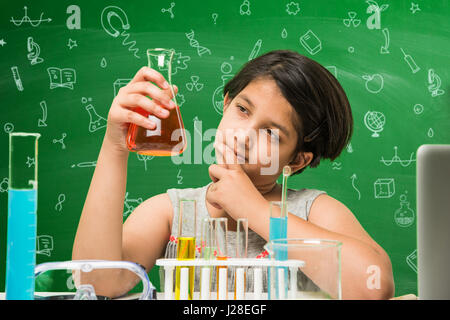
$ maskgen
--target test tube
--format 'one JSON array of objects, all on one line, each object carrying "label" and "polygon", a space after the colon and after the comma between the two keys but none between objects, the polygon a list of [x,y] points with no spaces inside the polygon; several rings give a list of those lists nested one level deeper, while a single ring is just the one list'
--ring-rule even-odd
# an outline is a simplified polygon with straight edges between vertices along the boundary
[{"label": "test tube", "polygon": [[179,296],[179,300],[192,300],[192,295],[190,295],[190,272],[189,268],[185,267],[181,267],[180,270],[180,285]]},{"label": "test tube", "polygon": [[[248,218],[241,218],[237,220],[236,245],[236,258],[244,259],[247,258],[248,238]],[[246,275],[244,267],[237,267],[235,271],[234,296],[234,300],[245,300],[245,291]]]},{"label": "test tube", "polygon": [[291,172],[291,168],[288,166],[284,166],[283,171],[282,190],[281,201],[270,201],[270,221],[269,238],[270,240],[281,239],[287,238],[287,180]]},{"label": "test tube", "polygon": [[254,300],[260,300],[262,299],[263,283],[263,269],[259,267],[254,267],[254,275],[253,279],[254,285]]},{"label": "test tube", "polygon": [[[214,257],[214,252],[215,248],[214,241],[214,220],[208,217],[202,220],[201,225],[201,253],[202,259],[207,260],[212,260]],[[212,267],[208,266],[204,266],[201,270],[200,293],[200,300],[209,300],[210,298],[212,272]]]},{"label": "test tube", "polygon": [[37,133],[17,133],[9,133],[9,175],[8,198],[7,241],[6,274],[6,284],[5,288],[7,300],[33,300],[35,284],[34,272],[36,261],[37,204],[38,170],[38,139],[41,135]]},{"label": "test tube", "polygon": [[172,300],[173,298],[173,271],[174,267],[172,266],[165,266],[164,269],[164,296],[165,300]]},{"label": "test tube", "polygon": [[[190,260],[195,258],[195,247],[196,225],[196,200],[181,199],[179,203],[178,235],[177,254],[177,260]],[[188,290],[188,299],[192,301],[193,295],[195,271],[193,266],[188,268],[189,270],[188,285],[181,287],[182,278],[180,274],[182,267],[176,267],[175,296],[176,301],[180,299],[180,289]],[[183,291],[182,296],[187,295]]]},{"label": "test tube", "polygon": [[[281,202],[277,201],[270,201],[270,219],[269,240],[286,239],[287,235],[288,214],[287,207],[287,180],[291,173],[291,168],[288,166],[284,166],[283,171],[282,189]],[[284,285],[287,283],[288,270],[283,267],[279,268],[284,268],[281,273],[278,268],[269,268],[268,279],[269,283],[275,281],[276,285],[272,286],[273,285],[268,286],[269,289],[268,294],[271,300],[271,295],[275,292],[277,297],[283,296],[287,296],[287,286]],[[287,260],[287,252],[277,252],[275,257],[279,260]],[[283,286],[283,293],[279,291],[281,283]],[[283,275],[283,279],[279,279],[279,275]],[[270,289],[276,289],[274,291]]]},{"label": "test tube", "polygon": [[297,272],[298,268],[296,267],[291,267],[289,268],[290,272],[290,284],[289,299],[294,300],[296,299],[297,291]]},{"label": "test tube", "polygon": [[[227,218],[214,218],[215,226],[214,230],[216,235],[214,236],[216,245],[216,260],[227,260],[228,257],[227,252],[227,231],[228,233],[227,224]],[[227,286],[228,280],[227,266],[218,266],[216,279],[217,283],[217,300],[226,300],[228,295],[228,290]]]}]

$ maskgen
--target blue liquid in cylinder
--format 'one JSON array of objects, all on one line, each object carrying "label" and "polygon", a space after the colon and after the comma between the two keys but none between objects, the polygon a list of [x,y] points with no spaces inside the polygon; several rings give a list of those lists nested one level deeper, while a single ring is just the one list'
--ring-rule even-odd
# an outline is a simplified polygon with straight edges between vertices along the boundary
[{"label": "blue liquid in cylinder", "polygon": [[34,278],[34,272],[36,261],[36,233],[37,217],[36,213],[37,209],[37,189],[25,190],[16,190],[10,188],[8,194],[8,215],[7,238],[6,286],[6,300],[33,300],[35,283]]},{"label": "blue liquid in cylinder", "polygon": [[[270,219],[269,240],[283,239],[287,239],[287,224],[288,220],[287,216],[285,217],[276,218],[271,216]],[[278,267],[276,268],[272,268],[273,271],[275,271],[275,297],[278,298],[279,296],[279,289],[278,285],[279,281],[278,276],[278,268],[283,268],[284,270],[285,298],[287,298],[288,280],[288,267]],[[288,253],[287,249],[284,245],[282,249],[277,248],[277,245],[275,245],[274,251],[275,259],[278,260],[288,260]],[[269,300],[272,294],[270,287],[268,288]],[[269,272],[269,282],[270,284],[271,273],[273,272]],[[282,244],[281,241],[276,244]]]},{"label": "blue liquid in cylinder", "polygon": [[269,240],[271,240],[282,239],[287,238],[287,217],[280,218],[270,217],[270,219]]}]

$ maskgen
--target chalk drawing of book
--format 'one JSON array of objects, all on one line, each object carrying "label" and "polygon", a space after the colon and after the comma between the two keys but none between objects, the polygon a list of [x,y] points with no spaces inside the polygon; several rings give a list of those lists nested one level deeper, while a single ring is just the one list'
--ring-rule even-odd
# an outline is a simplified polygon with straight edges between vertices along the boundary
[{"label": "chalk drawing of book", "polygon": [[312,30],[308,30],[305,34],[300,37],[300,42],[303,47],[312,55],[314,55],[318,53],[318,52],[322,50],[322,42]]},{"label": "chalk drawing of book", "polygon": [[53,251],[53,237],[49,235],[39,235],[41,236],[37,236],[37,254],[42,254],[47,256],[51,256],[51,252]]},{"label": "chalk drawing of book", "polygon": [[74,69],[70,68],[66,68],[62,69],[57,67],[51,67],[47,69],[47,70],[50,77],[50,89],[61,87],[67,88],[73,90],[73,86],[76,81],[76,72]]}]

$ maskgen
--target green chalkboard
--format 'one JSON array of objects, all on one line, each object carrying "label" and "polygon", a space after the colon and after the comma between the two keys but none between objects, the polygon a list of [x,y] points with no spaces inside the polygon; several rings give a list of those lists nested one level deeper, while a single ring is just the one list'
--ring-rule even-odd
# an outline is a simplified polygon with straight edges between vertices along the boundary
[{"label": "green chalkboard", "polygon": [[[318,168],[310,169],[290,180],[290,187],[323,189],[349,207],[367,231],[388,253],[392,261],[397,295],[417,292],[415,161],[417,148],[423,143],[450,143],[449,62],[450,54],[450,7],[448,1],[341,0],[299,1],[258,1],[254,0],[212,1],[26,1],[18,0],[3,3],[0,13],[0,95],[2,107],[0,140],[0,291],[4,288],[5,277],[8,173],[8,132],[37,132],[42,135],[39,141],[39,185],[37,263],[70,260],[74,236],[105,131],[107,114],[115,93],[147,62],[145,49],[157,47],[173,48],[176,52],[173,82],[180,88],[178,98],[186,130],[193,135],[218,126],[221,116],[219,93],[225,83],[248,59],[275,49],[292,49],[317,61],[328,68],[344,87],[352,106],[355,130],[351,142],[337,160],[322,162]],[[174,187],[181,188],[202,186],[210,181],[206,163],[192,161],[176,165],[167,157],[140,157],[132,153],[129,160],[124,219],[145,199]],[[65,273],[54,285],[60,289],[70,283],[70,273]],[[192,139],[191,144],[204,148],[212,142]],[[152,282],[159,284],[157,269],[150,271]],[[101,19],[111,13],[111,19]]]}]

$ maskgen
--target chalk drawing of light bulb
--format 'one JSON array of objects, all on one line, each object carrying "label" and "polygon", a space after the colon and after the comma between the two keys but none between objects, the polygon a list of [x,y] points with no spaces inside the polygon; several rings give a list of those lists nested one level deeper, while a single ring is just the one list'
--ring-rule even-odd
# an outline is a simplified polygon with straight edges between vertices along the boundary
[{"label": "chalk drawing of light bulb", "polygon": [[379,132],[383,131],[386,121],[385,115],[383,113],[375,111],[369,111],[365,114],[364,119],[364,123],[367,128],[371,131],[373,132],[372,137],[376,138],[379,137]]},{"label": "chalk drawing of light bulb", "polygon": [[234,75],[230,73],[232,72],[232,68],[231,64],[227,62],[223,62],[221,66],[222,76],[222,84],[218,87],[215,90],[212,97],[212,103],[215,110],[218,114],[222,115],[223,113],[223,106],[224,102],[223,91],[224,87],[229,79],[231,79]]},{"label": "chalk drawing of light bulb", "polygon": [[[103,9],[101,16],[101,23],[104,30],[111,36],[115,38],[121,36],[123,37],[122,44],[124,46],[128,46],[128,51],[132,52],[136,58],[140,59],[140,56],[138,54],[139,50],[138,48],[134,48],[136,44],[136,41],[127,41],[130,35],[127,31],[130,27],[126,13],[120,7],[114,6],[108,6]],[[120,22],[122,31],[121,32],[114,27],[111,20],[113,18],[117,18]]]}]

